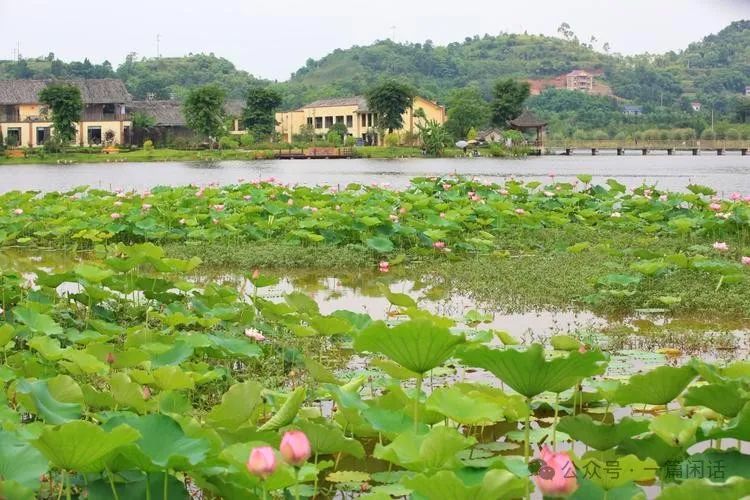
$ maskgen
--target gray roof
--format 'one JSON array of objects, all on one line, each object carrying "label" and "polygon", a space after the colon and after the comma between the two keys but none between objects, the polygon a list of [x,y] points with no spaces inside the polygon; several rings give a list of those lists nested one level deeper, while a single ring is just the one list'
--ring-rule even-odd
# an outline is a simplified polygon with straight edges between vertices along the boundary
[{"label": "gray roof", "polygon": [[153,100],[151,101],[133,101],[128,107],[128,113],[142,113],[153,118],[156,126],[185,126],[186,122],[182,112],[180,101],[168,100]]},{"label": "gray roof", "polygon": [[[153,118],[156,126],[169,126],[173,127],[186,126],[186,122],[182,110],[182,102],[174,100],[148,100],[144,101],[133,101],[127,108],[130,113],[141,112]],[[224,108],[225,113],[229,116],[240,118],[241,117],[245,102],[238,100],[230,100],[225,103]]]},{"label": "gray roof", "polygon": [[357,106],[359,112],[366,112],[368,109],[366,97],[361,96],[349,96],[351,97],[334,98],[317,100],[306,105],[299,109],[306,109],[320,107],[352,106]]},{"label": "gray roof", "polygon": [[87,104],[123,103],[130,102],[131,97],[121,80],[113,79],[76,79],[74,80],[0,80],[0,105],[34,104],[39,102],[38,94],[50,83],[57,82],[73,84],[80,89],[83,102]]}]

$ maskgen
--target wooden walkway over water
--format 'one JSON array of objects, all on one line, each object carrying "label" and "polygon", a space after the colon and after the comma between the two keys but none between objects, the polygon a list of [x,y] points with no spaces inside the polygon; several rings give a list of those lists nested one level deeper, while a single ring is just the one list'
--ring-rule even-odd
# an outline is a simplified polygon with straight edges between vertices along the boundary
[{"label": "wooden walkway over water", "polygon": [[647,155],[652,152],[666,153],[667,155],[686,154],[697,156],[703,153],[720,155],[731,154],[737,154],[748,157],[750,149],[750,140],[740,140],[734,141],[724,140],[666,141],[637,141],[627,142],[611,140],[602,141],[549,141],[544,148],[549,154],[565,155],[584,154],[597,155],[601,153],[615,154],[621,156],[628,154],[634,154]]},{"label": "wooden walkway over water", "polygon": [[292,149],[278,150],[274,151],[274,157],[277,159],[339,159],[352,158],[353,156],[352,148],[320,147],[311,147],[313,148],[297,149]]}]

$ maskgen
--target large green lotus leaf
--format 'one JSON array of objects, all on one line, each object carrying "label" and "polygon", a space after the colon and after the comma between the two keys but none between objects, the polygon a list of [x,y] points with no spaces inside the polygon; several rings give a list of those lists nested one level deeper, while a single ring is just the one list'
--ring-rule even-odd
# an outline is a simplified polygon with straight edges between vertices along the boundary
[{"label": "large green lotus leaf", "polygon": [[76,369],[85,374],[91,375],[96,374],[101,375],[106,374],[109,370],[109,366],[105,363],[101,361],[96,357],[83,351],[68,348],[64,354],[64,358],[69,362],[67,363],[63,362],[63,364],[74,373],[76,373]]},{"label": "large green lotus leaf", "polygon": [[615,393],[615,399],[618,404],[623,405],[638,403],[657,405],[664,405],[674,400],[688,385],[696,376],[695,370],[690,366],[677,367],[661,366],[644,374],[639,374],[631,376],[628,383],[620,386]]},{"label": "large green lotus leaf", "polygon": [[202,462],[210,450],[210,443],[206,440],[187,436],[178,422],[166,415],[153,414],[141,416],[118,416],[111,419],[104,424],[104,429],[111,429],[124,424],[136,429],[142,435],[133,445],[121,450],[122,456],[142,470],[155,471],[169,469],[183,470]]},{"label": "large green lotus leaf", "polygon": [[170,366],[161,366],[153,372],[154,382],[158,387],[164,390],[174,390],[193,389],[195,384],[193,378],[179,366]]},{"label": "large green lotus leaf", "polygon": [[406,380],[416,378],[419,374],[407,369],[395,362],[389,359],[374,359],[370,361],[370,365],[378,368],[391,377],[401,380]]},{"label": "large green lotus leaf", "polygon": [[334,373],[327,368],[321,363],[310,357],[305,357],[304,361],[305,367],[310,375],[319,383],[328,383],[338,385],[343,385],[342,381],[338,380]]},{"label": "large green lotus leaf", "polygon": [[617,455],[613,449],[605,451],[594,451],[586,453],[580,458],[574,460],[576,466],[583,475],[604,489],[609,491],[635,481],[648,481],[654,479],[659,469],[658,463],[651,459],[641,460],[634,455]]},{"label": "large green lotus leaf", "polygon": [[733,438],[745,441],[750,441],[750,403],[746,403],[737,416],[730,420],[722,427],[715,428],[707,434],[706,438],[710,439],[721,438]]},{"label": "large green lotus leaf", "polygon": [[345,437],[343,431],[334,425],[317,423],[302,419],[295,422],[292,427],[303,431],[308,438],[311,444],[312,450],[315,455],[330,455],[338,453],[346,453],[360,459],[364,458],[365,451],[361,443],[357,440]]},{"label": "large green lotus leaf", "polygon": [[474,384],[462,383],[436,389],[431,393],[426,402],[427,410],[438,412],[456,422],[467,425],[490,425],[503,419],[504,411],[503,401],[499,399],[493,399],[488,395],[474,388]]},{"label": "large green lotus leaf", "polygon": [[207,335],[208,340],[212,343],[214,347],[219,349],[224,356],[235,358],[243,358],[247,359],[260,357],[262,353],[261,347],[245,338],[232,337],[215,335]]},{"label": "large green lotus leaf", "polygon": [[632,482],[627,483],[621,486],[608,490],[606,490],[594,482],[580,474],[578,476],[578,489],[567,499],[571,500],[647,500],[647,496],[643,490]]},{"label": "large green lotus leaf", "polygon": [[24,379],[17,381],[16,390],[19,399],[28,410],[37,414],[43,418],[48,424],[60,424],[80,419],[82,408],[81,403],[75,402],[64,402],[54,397],[46,380],[31,381]]},{"label": "large green lotus leaf", "polygon": [[[48,471],[48,461],[38,450],[12,433],[0,430],[0,478],[14,481],[26,487],[36,489],[39,485],[41,475]],[[0,499],[3,494],[0,490]]]},{"label": "large green lotus leaf", "polygon": [[[115,487],[118,500],[142,500],[147,498],[158,499],[164,499],[164,473],[150,473],[124,483],[116,482]],[[88,495],[87,500],[111,500],[113,497],[110,483],[105,478],[88,483],[87,489]],[[173,476],[169,474],[167,484],[167,500],[187,500],[191,498],[183,483]]]},{"label": "large green lotus leaf", "polygon": [[307,295],[301,292],[293,292],[284,296],[285,302],[298,312],[310,314],[319,314],[319,307],[316,301]]},{"label": "large green lotus leaf", "polygon": [[671,464],[669,472],[672,478],[709,478],[715,481],[720,482],[729,477],[738,476],[746,479],[750,479],[750,455],[743,454],[735,449],[729,450],[719,450],[711,449],[700,453],[691,455],[680,464],[677,472]]},{"label": "large green lotus leaf", "polygon": [[412,431],[402,433],[386,446],[377,443],[373,452],[373,456],[413,471],[424,472],[432,470],[451,469],[458,467],[460,463],[456,455],[476,442],[473,438],[467,438],[452,428],[435,426],[426,434],[416,434]]},{"label": "large green lotus leaf", "polygon": [[35,500],[38,498],[34,489],[25,486],[13,480],[0,480],[0,499],[7,500]]},{"label": "large green lotus leaf", "polygon": [[746,390],[746,384],[738,380],[728,380],[699,386],[694,386],[689,388],[684,395],[684,406],[703,406],[711,409],[727,417],[733,417],[737,415],[748,401],[748,393]]},{"label": "large green lotus leaf", "polygon": [[76,275],[91,283],[100,283],[114,274],[114,270],[103,268],[90,264],[80,264],[73,269]]},{"label": "large green lotus leaf", "polygon": [[81,420],[67,423],[54,428],[45,428],[39,437],[30,443],[40,450],[57,468],[82,472],[97,472],[103,470],[102,461],[113,452],[137,440],[140,435],[135,429],[125,425],[117,427],[108,432],[91,422]]},{"label": "large green lotus leaf", "polygon": [[279,410],[274,416],[259,427],[258,431],[276,430],[289,424],[293,421],[300,409],[306,397],[306,390],[302,387],[298,387],[295,391],[291,393]]},{"label": "large green lotus leaf", "polygon": [[60,340],[44,335],[38,335],[28,340],[27,345],[32,349],[36,351],[45,359],[51,361],[58,361],[64,357],[66,350],[61,348]]},{"label": "large green lotus leaf", "polygon": [[[389,436],[408,431],[414,431],[414,421],[406,412],[375,407],[370,407],[360,412],[362,416],[368,422],[375,431]],[[420,433],[425,433],[429,430],[426,424],[420,423],[419,430]]]},{"label": "large green lotus leaf", "polygon": [[447,328],[435,326],[432,322],[425,320],[412,320],[390,328],[382,321],[375,322],[364,330],[355,338],[354,345],[357,350],[383,354],[403,367],[416,373],[423,374],[440,365],[452,356],[456,346],[464,342],[464,337],[451,334]]},{"label": "large green lotus leaf", "polygon": [[218,428],[225,428],[231,430],[235,430],[249,423],[254,423],[257,416],[256,410],[262,401],[261,393],[263,389],[261,385],[254,381],[247,381],[247,382],[235,384],[228,389],[223,395],[221,399],[221,403],[213,407],[207,416],[206,421],[211,425]]},{"label": "large green lotus leaf", "polygon": [[144,413],[146,408],[146,402],[144,398],[143,389],[139,384],[132,382],[129,376],[123,372],[117,372],[111,376],[109,381],[111,394],[117,404],[122,408],[131,408],[135,410],[139,413]]},{"label": "large green lotus leaf", "polygon": [[645,420],[636,420],[629,417],[625,417],[615,424],[609,425],[594,422],[590,416],[585,414],[562,417],[557,426],[557,430],[562,432],[596,450],[605,450],[615,447],[628,438],[649,431],[649,422]]},{"label": "large green lotus leaf", "polygon": [[662,466],[670,462],[682,459],[686,451],[679,447],[671,446],[662,439],[654,434],[649,434],[643,437],[626,439],[618,446],[616,450],[618,454],[632,454],[643,460],[648,459],[652,459]]},{"label": "large green lotus leaf", "polygon": [[466,364],[488,370],[517,392],[528,398],[532,398],[545,391],[559,393],[579,383],[581,379],[603,373],[605,357],[600,351],[572,352],[562,357],[557,357],[547,361],[544,355],[543,347],[539,344],[533,344],[524,351],[512,349],[492,349],[485,346],[472,347],[461,352],[459,356]]},{"label": "large green lotus leaf", "polygon": [[12,325],[8,323],[0,325],[0,351],[14,338],[17,333]]},{"label": "large green lotus leaf", "polygon": [[678,485],[671,485],[667,487],[657,496],[657,500],[735,500],[745,498],[750,494],[750,480],[737,477],[731,477],[723,483],[716,483],[706,479],[691,479],[684,481]]},{"label": "large green lotus leaf", "polygon": [[43,314],[24,307],[15,307],[13,310],[14,317],[20,322],[27,326],[32,332],[47,335],[52,335],[57,336],[63,333],[62,327],[55,322],[49,315]]},{"label": "large green lotus leaf", "polygon": [[688,418],[683,418],[676,414],[672,413],[667,413],[658,416],[650,421],[649,427],[651,431],[665,441],[668,445],[686,448],[696,442],[696,433],[703,419],[698,415]]},{"label": "large green lotus leaf", "polygon": [[383,253],[383,254],[391,252],[395,249],[392,241],[388,238],[383,236],[377,236],[366,240],[366,245],[373,250],[379,253]]},{"label": "large green lotus leaf", "polygon": [[526,480],[518,477],[506,470],[493,469],[486,471],[480,484],[468,485],[452,471],[442,471],[430,476],[423,474],[403,478],[400,482],[413,491],[412,499],[419,500],[439,499],[444,500],[470,500],[512,498],[519,498],[523,496],[526,488]]}]

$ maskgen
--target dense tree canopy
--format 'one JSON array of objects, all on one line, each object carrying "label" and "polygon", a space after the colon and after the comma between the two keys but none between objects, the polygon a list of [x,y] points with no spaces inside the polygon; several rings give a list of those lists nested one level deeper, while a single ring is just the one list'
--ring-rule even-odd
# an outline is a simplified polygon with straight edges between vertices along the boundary
[{"label": "dense tree canopy", "polygon": [[44,88],[39,94],[40,102],[48,106],[51,111],[51,118],[55,137],[63,143],[68,143],[74,140],[76,133],[75,123],[80,119],[83,108],[83,104],[79,88],[73,85],[61,83],[53,83]]},{"label": "dense tree canopy", "polygon": [[183,111],[187,123],[190,128],[196,132],[205,136],[210,139],[214,139],[220,136],[224,130],[224,103],[226,95],[224,90],[217,86],[213,85],[207,85],[190,91],[183,105]]},{"label": "dense tree canopy", "polygon": [[372,88],[365,94],[370,112],[378,115],[378,126],[383,129],[387,129],[390,134],[394,130],[403,128],[403,120],[402,115],[412,104],[415,93],[413,88],[408,85],[395,80],[386,80]]},{"label": "dense tree canopy", "polygon": [[273,132],[276,124],[275,119],[275,111],[280,105],[282,101],[281,95],[273,89],[266,87],[254,87],[249,89],[246,95],[246,102],[243,112],[243,122],[247,130],[251,132],[256,138],[269,137]]},{"label": "dense tree canopy", "polygon": [[501,127],[505,127],[508,121],[520,115],[523,110],[523,105],[530,94],[530,86],[528,82],[511,79],[505,79],[497,81],[493,89],[493,99],[491,103],[491,120],[494,125]]},{"label": "dense tree canopy", "polygon": [[446,129],[454,138],[459,139],[467,138],[468,133],[472,128],[477,129],[482,127],[488,122],[489,116],[489,105],[482,95],[479,89],[475,87],[467,87],[469,88],[453,90],[446,101],[448,118],[446,125]]}]

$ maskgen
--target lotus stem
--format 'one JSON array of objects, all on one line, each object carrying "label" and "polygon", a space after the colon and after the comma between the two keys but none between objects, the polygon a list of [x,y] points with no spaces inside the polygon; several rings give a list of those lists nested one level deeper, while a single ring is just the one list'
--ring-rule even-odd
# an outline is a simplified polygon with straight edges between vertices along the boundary
[{"label": "lotus stem", "polygon": [[164,500],[168,500],[168,470],[167,468],[164,472],[163,493],[163,498]]},{"label": "lotus stem", "polygon": [[422,374],[419,374],[416,379],[415,397],[414,410],[414,429],[416,435],[419,429],[419,403],[421,391],[422,382],[423,378]]},{"label": "lotus stem", "polygon": [[[114,500],[119,500],[119,497],[116,488],[114,484],[113,476],[107,465],[105,465],[105,470],[111,489],[113,496]],[[146,496],[147,500],[150,500],[150,485],[148,481],[148,474],[147,476],[147,481]]]},{"label": "lotus stem", "polygon": [[527,399],[528,412],[525,418],[525,423],[524,446],[524,461],[527,466],[529,464],[530,448],[530,428],[531,402]]},{"label": "lotus stem", "polygon": [[558,421],[559,396],[559,393],[556,393],[555,396],[554,416],[554,420],[552,430],[552,439],[553,451],[556,452],[556,429]]},{"label": "lotus stem", "polygon": [[66,494],[66,500],[71,500],[71,491],[70,476],[67,472],[63,470],[63,476],[65,484]]}]

